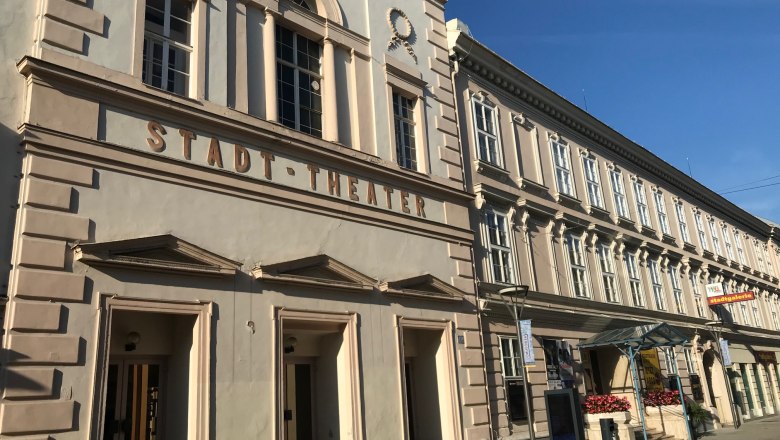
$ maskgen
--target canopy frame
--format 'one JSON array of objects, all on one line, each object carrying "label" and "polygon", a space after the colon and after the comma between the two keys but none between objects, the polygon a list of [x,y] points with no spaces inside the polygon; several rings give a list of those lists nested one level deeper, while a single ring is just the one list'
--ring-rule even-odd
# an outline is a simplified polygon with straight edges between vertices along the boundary
[{"label": "canopy frame", "polygon": [[[610,346],[615,347],[629,359],[638,413],[641,421],[644,440],[647,440],[647,429],[636,363],[636,356],[642,350],[654,348],[662,348],[667,356],[670,351],[673,356],[673,364],[676,372],[676,354],[673,347],[685,344],[689,339],[679,330],[664,322],[656,324],[649,324],[633,327],[605,331],[597,334],[578,344],[578,350]],[[693,440],[693,436],[688,418],[687,411],[679,375],[677,373],[676,378],[682,409],[683,416],[686,422],[689,440]]]}]

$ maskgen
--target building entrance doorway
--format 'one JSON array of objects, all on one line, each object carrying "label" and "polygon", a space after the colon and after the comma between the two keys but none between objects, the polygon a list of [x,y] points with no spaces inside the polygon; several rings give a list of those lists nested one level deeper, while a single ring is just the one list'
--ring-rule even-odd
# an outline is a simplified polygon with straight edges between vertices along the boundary
[{"label": "building entrance doorway", "polygon": [[313,439],[314,428],[313,423],[313,403],[315,399],[313,393],[313,378],[312,365],[308,363],[291,363],[285,363],[284,374],[284,406],[285,440],[308,440]]},{"label": "building entrance doorway", "polygon": [[106,397],[106,412],[104,434],[104,440],[158,440],[162,439],[160,427],[162,422],[161,402],[164,396],[163,378],[164,374],[164,361],[139,358],[128,358],[124,359],[112,359],[109,364],[107,380]]}]

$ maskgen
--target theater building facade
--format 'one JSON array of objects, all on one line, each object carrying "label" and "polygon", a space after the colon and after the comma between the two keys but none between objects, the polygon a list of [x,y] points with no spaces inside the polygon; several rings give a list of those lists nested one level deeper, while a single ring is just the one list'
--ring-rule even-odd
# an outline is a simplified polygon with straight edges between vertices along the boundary
[{"label": "theater building facade", "polygon": [[446,41],[443,0],[50,0],[3,2],[3,124],[3,261],[9,263],[3,343],[0,437],[76,439],[312,439],[489,438],[489,417],[471,255],[472,235],[460,158]]},{"label": "theater building facade", "polygon": [[[685,393],[713,413],[716,426],[734,424],[727,383],[745,419],[779,411],[777,353],[780,349],[778,226],[752,216],[541,84],[477,41],[462,21],[448,21],[448,38],[467,187],[476,197],[470,213],[475,236],[475,263],[492,425],[499,438],[526,438],[530,423],[538,436],[549,435],[544,391],[574,387],[582,394],[616,394],[628,397],[638,426],[637,405],[627,359],[613,346],[578,350],[579,343],[601,332],[647,324],[666,323],[681,331],[689,342],[670,351],[658,349],[643,352],[638,364],[641,390],[670,390],[679,376]],[[530,319],[533,338],[532,365],[522,368],[514,319],[496,292],[518,284],[530,287],[521,319]],[[756,299],[708,307],[707,285],[719,285],[724,293],[752,292]],[[731,361],[725,378],[717,338],[728,339]],[[526,405],[525,390],[529,393],[530,412]],[[677,437],[685,438],[685,427]]]}]

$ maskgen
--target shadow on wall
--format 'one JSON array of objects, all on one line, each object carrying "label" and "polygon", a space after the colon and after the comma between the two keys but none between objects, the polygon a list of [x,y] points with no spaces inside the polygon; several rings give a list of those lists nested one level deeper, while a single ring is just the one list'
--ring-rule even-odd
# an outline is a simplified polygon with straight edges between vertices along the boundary
[{"label": "shadow on wall", "polygon": [[18,198],[19,184],[21,175],[22,149],[20,145],[21,139],[18,133],[0,122],[0,296],[7,297],[8,293],[8,280],[11,263],[11,251]]}]

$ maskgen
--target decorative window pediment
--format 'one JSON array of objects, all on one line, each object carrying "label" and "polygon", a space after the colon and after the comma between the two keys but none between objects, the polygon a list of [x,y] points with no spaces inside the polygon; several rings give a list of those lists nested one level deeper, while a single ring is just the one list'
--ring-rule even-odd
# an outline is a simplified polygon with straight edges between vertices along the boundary
[{"label": "decorative window pediment", "polygon": [[382,292],[391,295],[405,296],[432,300],[460,302],[466,294],[466,293],[435,277],[429,274],[426,274],[400,280],[387,282],[380,284],[379,289]]},{"label": "decorative window pediment", "polygon": [[75,253],[75,259],[89,265],[98,266],[108,266],[159,272],[168,272],[214,276],[226,276],[235,275],[241,266],[239,262],[233,261],[214,253],[210,252],[172,235],[153,236],[115,241],[77,245],[74,249]]},{"label": "decorative window pediment", "polygon": [[376,280],[326,255],[319,255],[268,265],[258,265],[252,271],[252,275],[257,279],[270,282],[311,286],[350,291],[371,292],[376,284]]}]

